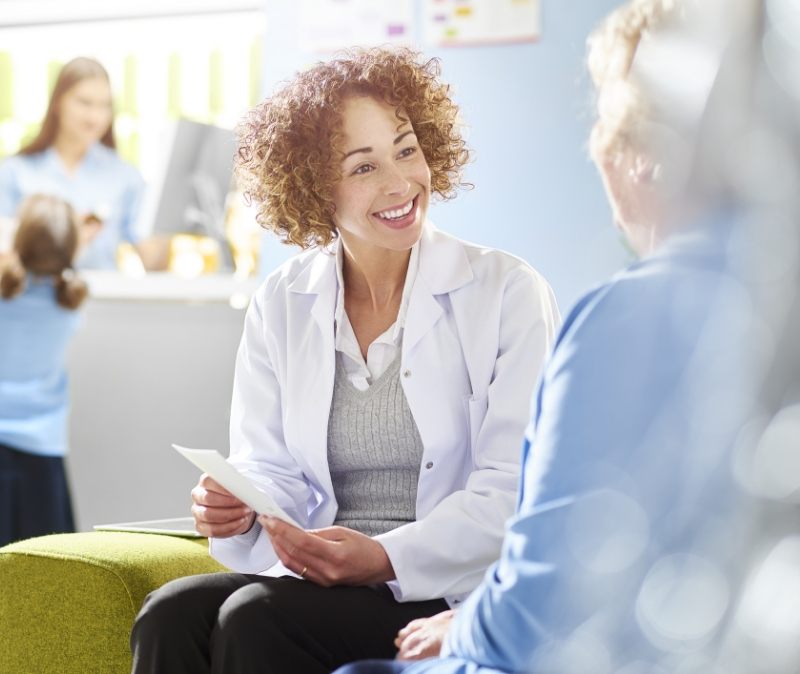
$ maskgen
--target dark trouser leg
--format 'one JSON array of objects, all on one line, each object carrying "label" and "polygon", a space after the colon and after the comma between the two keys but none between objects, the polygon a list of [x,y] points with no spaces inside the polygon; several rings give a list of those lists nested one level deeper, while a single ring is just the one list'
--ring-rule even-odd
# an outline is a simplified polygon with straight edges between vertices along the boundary
[{"label": "dark trouser leg", "polygon": [[392,658],[395,653],[393,642],[396,632],[411,620],[437,613],[448,608],[443,600],[399,604],[385,586],[323,588],[312,583],[291,578],[271,578],[238,574],[211,574],[172,581],[149,596],[135,624],[131,639],[134,656],[134,673],[159,672],[200,674],[209,671],[227,674],[242,672],[266,674],[306,674],[327,673],[344,663],[363,658]]},{"label": "dark trouser leg", "polygon": [[229,674],[259,671],[263,674],[326,674],[342,664],[363,658],[393,658],[396,652],[393,642],[398,630],[414,619],[435,614],[448,608],[443,600],[406,603],[397,603],[386,586],[324,588],[313,583],[286,577],[271,579],[240,589],[223,604],[215,631],[212,635],[212,672]]},{"label": "dark trouser leg", "polygon": [[0,444],[0,547],[7,545],[18,538],[17,514],[18,510],[18,502],[17,491],[19,479],[16,463],[15,451]]},{"label": "dark trouser leg", "polygon": [[253,577],[242,574],[222,573],[184,577],[170,582],[148,595],[134,624],[130,640],[133,657],[133,674],[202,674],[210,671],[209,641],[211,633],[216,623],[220,607],[236,590],[252,582]]},{"label": "dark trouser leg", "polygon": [[21,538],[25,538],[53,533],[70,533],[75,531],[71,502],[63,457],[47,457],[21,452],[19,459],[20,472],[22,476],[20,499],[20,514],[19,521]]},{"label": "dark trouser leg", "polygon": [[71,532],[75,530],[70,498],[63,458],[38,455],[0,445],[0,487],[2,491],[2,506],[4,511],[0,521],[0,546],[13,541],[47,534]]}]

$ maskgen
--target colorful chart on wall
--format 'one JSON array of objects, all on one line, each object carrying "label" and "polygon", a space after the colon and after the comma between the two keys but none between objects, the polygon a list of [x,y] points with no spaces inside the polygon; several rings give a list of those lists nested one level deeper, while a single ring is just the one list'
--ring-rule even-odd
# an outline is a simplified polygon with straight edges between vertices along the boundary
[{"label": "colorful chart on wall", "polygon": [[412,42],[413,10],[413,0],[302,0],[300,6],[299,29],[299,42],[303,50],[313,52],[330,52],[353,46],[371,46]]},{"label": "colorful chart on wall", "polygon": [[534,42],[539,38],[541,26],[541,13],[540,0],[426,0],[424,14],[426,43],[438,46],[460,46],[505,43]]}]

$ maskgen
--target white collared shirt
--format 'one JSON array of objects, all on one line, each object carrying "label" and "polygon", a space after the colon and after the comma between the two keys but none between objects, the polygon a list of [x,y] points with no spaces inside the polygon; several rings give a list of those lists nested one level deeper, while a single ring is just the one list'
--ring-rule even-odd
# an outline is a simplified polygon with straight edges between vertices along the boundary
[{"label": "white collared shirt", "polygon": [[351,383],[360,391],[366,391],[373,380],[381,376],[399,354],[411,290],[417,273],[419,242],[412,247],[398,314],[395,322],[368,346],[366,363],[345,309],[343,270],[344,250],[340,239],[336,252],[337,281],[338,287],[335,312],[335,350],[345,356],[342,360],[345,371]]}]

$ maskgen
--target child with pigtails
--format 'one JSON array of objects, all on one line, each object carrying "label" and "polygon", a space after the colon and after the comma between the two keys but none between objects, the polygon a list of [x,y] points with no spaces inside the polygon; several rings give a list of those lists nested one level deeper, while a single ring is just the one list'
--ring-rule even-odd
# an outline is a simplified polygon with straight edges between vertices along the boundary
[{"label": "child with pigtails", "polygon": [[51,533],[74,531],[74,524],[64,460],[67,449],[67,424],[69,405],[68,383],[65,365],[65,351],[80,322],[79,308],[87,296],[87,285],[74,272],[72,263],[80,244],[80,234],[74,211],[67,202],[57,197],[39,194],[28,197],[20,206],[12,253],[0,263],[0,547],[15,540]]}]

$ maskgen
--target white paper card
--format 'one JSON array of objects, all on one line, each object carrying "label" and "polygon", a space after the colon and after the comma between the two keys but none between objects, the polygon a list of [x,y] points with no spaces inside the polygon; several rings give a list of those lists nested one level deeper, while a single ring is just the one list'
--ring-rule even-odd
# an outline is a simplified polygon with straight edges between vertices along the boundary
[{"label": "white paper card", "polygon": [[188,448],[175,444],[171,446],[201,470],[209,475],[232,494],[242,501],[259,514],[273,516],[302,529],[275,501],[270,495],[261,491],[247,478],[238,471],[220,454],[215,450],[196,449]]}]

